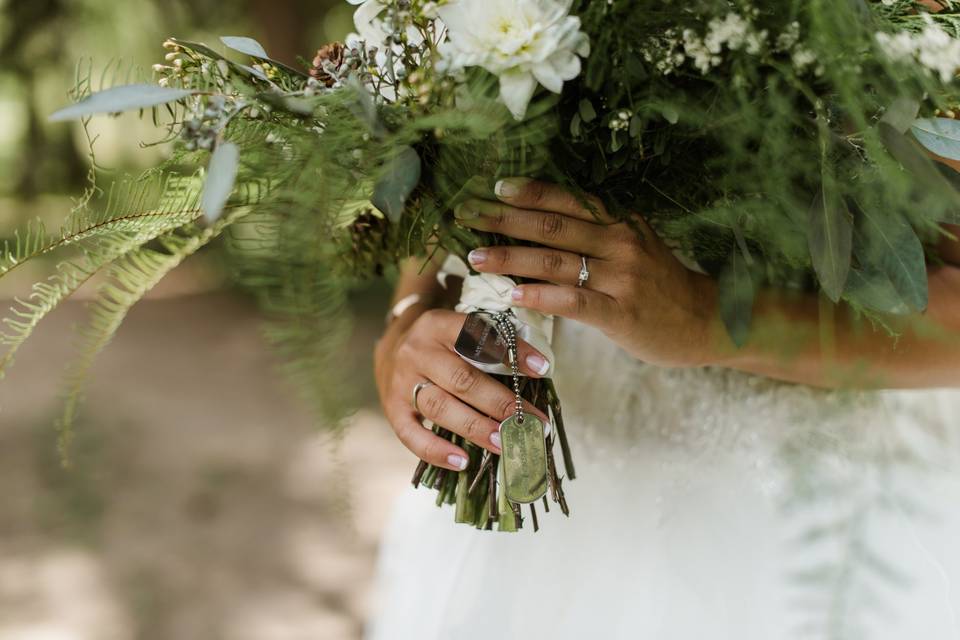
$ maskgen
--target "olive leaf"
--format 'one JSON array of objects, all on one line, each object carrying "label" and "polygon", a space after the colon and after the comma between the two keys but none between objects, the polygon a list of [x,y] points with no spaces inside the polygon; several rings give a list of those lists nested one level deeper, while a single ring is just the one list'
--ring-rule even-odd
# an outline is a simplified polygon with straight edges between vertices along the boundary
[{"label": "olive leaf", "polygon": [[753,307],[756,289],[750,271],[747,259],[738,248],[733,249],[729,263],[718,279],[720,314],[729,335],[736,346],[741,347],[747,340],[752,320]]},{"label": "olive leaf", "polygon": [[74,104],[57,111],[48,118],[55,122],[81,118],[97,114],[107,114],[148,108],[176,101],[197,93],[191,90],[169,88],[151,84],[131,84],[117,87],[94,93]]},{"label": "olive leaf", "polygon": [[854,268],[850,270],[847,289],[844,295],[846,299],[867,309],[882,313],[897,315],[904,315],[909,314],[911,310],[898,293],[890,279],[885,273],[875,270],[862,270]]},{"label": "olive leaf", "polygon": [[946,118],[928,118],[916,120],[912,125],[910,131],[919,143],[928,150],[939,156],[953,160],[960,160],[960,122]]},{"label": "olive leaf", "polygon": [[371,202],[379,210],[392,222],[398,221],[410,195],[419,183],[421,174],[421,159],[415,150],[409,146],[403,146],[384,164],[380,177],[375,186]]},{"label": "olive leaf", "polygon": [[266,82],[270,82],[269,78],[260,70],[252,67],[234,62],[230,60],[216,51],[204,44],[175,38],[170,38],[171,41],[184,48],[191,50],[196,53],[218,61],[221,60],[228,64],[232,70],[239,71],[243,76],[253,77]]},{"label": "olive leaf", "polygon": [[825,176],[821,189],[817,192],[809,211],[808,242],[813,266],[823,290],[832,301],[838,302],[842,295],[850,270],[852,255],[853,229],[851,218],[842,198],[837,194],[831,178]]},{"label": "olive leaf", "polygon": [[919,112],[920,104],[916,99],[907,97],[899,97],[890,104],[886,109],[880,121],[888,124],[901,134],[909,130],[916,119]]},{"label": "olive leaf", "polygon": [[224,45],[233,50],[246,55],[262,59],[269,59],[267,52],[261,44],[253,38],[238,36],[222,36],[220,39]]},{"label": "olive leaf", "polygon": [[215,222],[222,214],[224,208],[233,190],[239,167],[239,149],[234,143],[224,142],[219,144],[213,153],[209,163],[201,201],[201,205],[206,219],[210,223]]},{"label": "olive leaf", "polygon": [[916,311],[924,311],[928,303],[928,284],[924,249],[918,236],[908,222],[898,215],[884,215],[876,211],[862,209],[862,223],[856,249],[860,264],[870,264],[887,276],[894,289],[903,301]]},{"label": "olive leaf", "polygon": [[252,38],[239,36],[223,36],[219,38],[223,44],[232,50],[263,61],[297,75],[306,76],[306,74],[300,70],[295,69],[283,63],[270,58],[264,48],[259,42]]}]

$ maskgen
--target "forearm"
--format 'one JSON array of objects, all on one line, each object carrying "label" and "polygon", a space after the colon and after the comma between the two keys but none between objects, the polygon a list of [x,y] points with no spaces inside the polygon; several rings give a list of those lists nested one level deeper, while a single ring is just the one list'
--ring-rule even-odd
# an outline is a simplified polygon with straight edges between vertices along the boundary
[{"label": "forearm", "polygon": [[905,388],[960,387],[960,267],[950,265],[931,269],[929,280],[929,306],[926,313],[891,320],[899,336],[895,337],[844,307],[823,304],[815,295],[793,295],[771,291],[760,294],[755,307],[753,328],[747,344],[739,350],[734,348],[717,322],[713,330],[714,344],[718,345],[711,363],[721,366],[792,382],[830,388]]}]

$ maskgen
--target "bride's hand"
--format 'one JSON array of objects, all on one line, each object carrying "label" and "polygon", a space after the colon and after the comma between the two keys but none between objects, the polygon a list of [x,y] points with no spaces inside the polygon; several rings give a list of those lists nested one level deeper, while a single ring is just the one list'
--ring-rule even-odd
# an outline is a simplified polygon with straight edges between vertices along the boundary
[{"label": "bride's hand", "polygon": [[[454,214],[462,225],[535,243],[543,247],[488,247],[471,252],[468,260],[476,271],[525,277],[545,282],[518,286],[512,293],[515,305],[577,320],[597,327],[635,357],[657,364],[676,366],[696,366],[708,363],[716,297],[714,281],[685,268],[638,215],[636,221],[642,233],[612,218],[598,199],[589,199],[593,212],[575,196],[559,186],[514,177],[497,183],[495,191],[500,201],[469,200],[458,206]],[[583,256],[590,275],[582,287],[577,287]]]},{"label": "bride's hand", "polygon": [[[468,457],[463,449],[440,437],[422,425],[421,415],[483,448],[500,454],[498,423],[514,413],[514,394],[509,388],[464,361],[452,349],[464,322],[465,315],[446,310],[431,310],[423,313],[409,327],[395,322],[377,345],[375,356],[375,375],[384,412],[401,442],[421,459],[439,467],[456,470],[465,468]],[[540,377],[549,369],[549,363],[527,343],[518,340],[518,353],[521,372],[532,377]],[[421,383],[433,383],[422,388],[417,397],[419,416],[413,407],[414,388]],[[526,404],[524,409],[546,419],[543,413]]]}]

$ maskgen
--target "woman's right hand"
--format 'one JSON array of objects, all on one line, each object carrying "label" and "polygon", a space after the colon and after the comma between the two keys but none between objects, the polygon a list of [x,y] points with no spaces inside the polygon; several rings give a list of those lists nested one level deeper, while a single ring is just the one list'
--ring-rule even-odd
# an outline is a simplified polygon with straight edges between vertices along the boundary
[{"label": "woman's right hand", "polygon": [[[463,360],[453,349],[466,315],[446,310],[428,310],[411,323],[394,322],[378,343],[375,352],[375,376],[384,413],[401,442],[421,459],[435,466],[455,470],[465,469],[469,458],[464,449],[436,435],[421,422],[425,418],[496,454],[500,454],[499,423],[515,412],[515,400],[513,390]],[[542,355],[521,339],[517,345],[521,373],[531,377],[541,377],[550,367]],[[421,389],[417,399],[420,416],[413,407],[413,391],[416,385],[425,382],[433,383]],[[523,409],[548,420],[542,412],[525,402]]]}]

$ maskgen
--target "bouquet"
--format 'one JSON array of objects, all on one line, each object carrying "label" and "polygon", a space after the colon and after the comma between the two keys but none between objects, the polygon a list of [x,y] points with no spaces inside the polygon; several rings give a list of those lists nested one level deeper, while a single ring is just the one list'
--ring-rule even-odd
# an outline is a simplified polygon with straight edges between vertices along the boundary
[{"label": "bouquet", "polygon": [[344,298],[354,281],[382,275],[407,257],[451,256],[450,269],[466,277],[460,309],[471,312],[462,339],[496,355],[476,363],[495,373],[551,418],[553,431],[519,421],[501,459],[435,425],[434,432],[465,447],[472,457],[466,470],[456,473],[420,464],[413,483],[437,489],[437,502],[456,504],[456,521],[512,532],[523,524],[520,505],[529,502],[534,529],[538,524],[534,503],[549,496],[567,514],[560,469],[575,477],[558,396],[551,380],[522,379],[504,365],[517,335],[549,341],[549,318],[524,316],[506,300],[474,295],[490,276],[471,274],[458,259],[474,248],[509,241],[465,229],[449,214],[459,202],[505,176],[529,176],[560,183],[580,197],[599,196],[610,214],[629,223],[640,213],[676,253],[720,282],[720,314],[735,345],[750,335],[753,298],[760,287],[821,291],[826,303],[843,305],[895,335],[896,316],[923,312],[927,303],[926,267],[948,223],[960,223],[957,176],[930,157],[960,161],[955,77],[960,65],[960,2],[948,0],[695,0],[676,4],[652,0],[348,0],[356,6],[356,34],[323,47],[300,69],[275,61],[253,38],[223,37],[221,49],[174,38],[165,41],[166,61],[154,67],[156,82],[93,90],[88,72],[79,74],[74,103],[52,116],[57,121],[134,110],[151,112],[171,149],[170,158],[144,175],[119,178],[104,192],[91,171],[91,186],[56,234],[32,224],[0,253],[0,278],[34,257],[73,251],[5,320],[0,375],[43,316],[98,273],[103,279],[77,359],[69,368],[60,446],[66,451],[88,368],[132,307],[152,286],[189,256],[218,238],[230,257],[235,280],[258,297],[269,319],[269,335],[309,398],[329,412],[340,394],[330,367],[349,327]]}]

